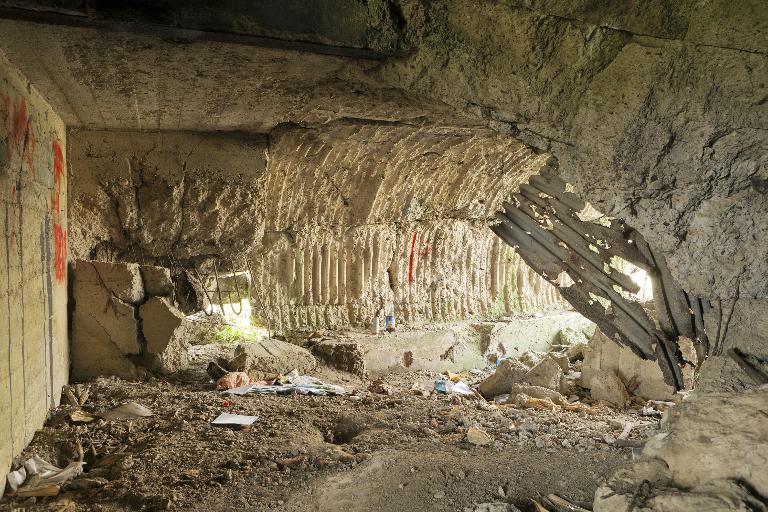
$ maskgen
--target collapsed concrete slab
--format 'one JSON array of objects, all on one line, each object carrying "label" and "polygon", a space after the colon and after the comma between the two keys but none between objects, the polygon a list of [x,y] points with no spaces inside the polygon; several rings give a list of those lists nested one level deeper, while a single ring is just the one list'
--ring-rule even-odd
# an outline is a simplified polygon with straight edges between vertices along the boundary
[{"label": "collapsed concrete slab", "polygon": [[485,398],[490,400],[499,395],[509,393],[513,386],[525,380],[528,372],[529,368],[522,363],[514,359],[505,359],[499,365],[494,373],[480,384],[478,389]]},{"label": "collapsed concrete slab", "polygon": [[591,381],[591,385],[590,394],[593,399],[604,401],[621,408],[625,407],[629,403],[630,399],[629,393],[624,383],[613,370],[601,370],[595,374]]},{"label": "collapsed concrete slab", "polygon": [[144,286],[147,296],[165,296],[169,297],[173,295],[174,291],[174,285],[171,278],[170,269],[163,267],[147,265],[141,265],[140,271]]},{"label": "collapsed concrete slab", "polygon": [[163,373],[170,373],[187,368],[189,364],[189,346],[183,335],[184,315],[166,297],[153,297],[139,308],[139,314],[142,322],[142,331],[146,344],[144,348],[144,358],[149,369]]},{"label": "collapsed concrete slab", "polygon": [[312,346],[312,353],[314,354],[325,363],[339,370],[349,372],[358,375],[363,376],[367,373],[365,358],[360,344],[354,342],[350,342],[330,340],[323,340]]},{"label": "collapsed concrete slab", "polygon": [[258,341],[248,344],[240,344],[235,350],[235,356],[230,363],[230,370],[235,371],[242,371],[248,373],[253,378],[257,380],[273,377],[277,374],[289,372],[294,369],[298,370],[302,374],[314,371],[317,367],[317,361],[311,353],[302,347],[286,342],[272,339]]},{"label": "collapsed concrete slab", "polygon": [[[133,360],[141,351],[139,332],[135,306],[124,301],[120,297],[135,299],[139,294],[143,295],[140,278],[138,284],[134,277],[138,275],[138,269],[116,269],[112,266],[100,265],[81,261],[72,266],[73,285],[72,289],[74,306],[72,324],[71,359],[73,380],[82,380],[101,375],[114,375],[127,379],[137,378],[138,372]],[[101,274],[108,279],[100,278]]]},{"label": "collapsed concrete slab", "polygon": [[527,372],[526,379],[531,385],[543,387],[563,393],[565,392],[566,385],[563,371],[558,361],[548,355]]},{"label": "collapsed concrete slab", "polygon": [[[145,373],[145,369],[166,373],[185,368],[188,363],[188,350],[180,329],[184,316],[175,306],[169,296],[174,294],[169,269],[160,267],[140,266],[130,263],[114,263],[91,261],[76,261],[72,267],[73,286],[72,341],[72,377],[77,381],[104,375],[113,375],[126,379],[135,379]],[[151,294],[161,294],[167,296],[161,298]]]},{"label": "collapsed concrete slab", "polygon": [[140,304],[144,299],[145,295],[144,286],[138,264],[124,263],[115,263],[79,260],[76,264],[78,282],[101,286],[113,294],[122,301],[133,304]]},{"label": "collapsed concrete slab", "polygon": [[578,360],[583,359],[584,351],[588,348],[589,338],[593,336],[596,331],[596,327],[594,325],[589,337],[585,334],[583,330],[578,330],[568,327],[567,327],[560,331],[559,336],[559,342],[571,362]]},{"label": "collapsed concrete slab", "polygon": [[670,400],[675,391],[673,387],[665,382],[661,369],[655,361],[644,360],[640,358],[626,346],[620,345],[606,336],[598,329],[593,336],[584,354],[580,384],[584,388],[591,389],[596,385],[595,380],[605,378],[599,376],[605,372],[615,372],[623,382],[631,385],[633,394],[647,399]]}]

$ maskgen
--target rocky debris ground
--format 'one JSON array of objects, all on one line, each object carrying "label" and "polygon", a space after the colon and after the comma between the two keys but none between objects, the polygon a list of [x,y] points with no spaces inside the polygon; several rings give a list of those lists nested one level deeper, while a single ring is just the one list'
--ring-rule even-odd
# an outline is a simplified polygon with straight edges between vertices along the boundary
[{"label": "rocky debris ground", "polygon": [[[384,376],[376,385],[390,389],[390,395],[367,392],[370,381],[321,366],[314,374],[324,380],[346,386],[350,394],[342,397],[278,396],[230,396],[214,390],[201,363],[213,356],[214,348],[192,356],[194,369],[168,378],[134,382],[113,378],[98,378],[61,404],[17,461],[17,465],[34,454],[62,467],[81,455],[86,463],[83,475],[63,485],[58,497],[34,498],[6,497],[0,504],[0,510],[76,510],[80,511],[165,510],[253,510],[331,510],[348,499],[347,510],[458,510],[496,501],[512,504],[523,510],[533,510],[530,499],[553,492],[577,503],[590,503],[599,480],[632,458],[632,444],[639,444],[659,425],[657,420],[639,415],[637,410],[618,411],[597,403],[593,413],[523,408],[473,397],[411,391],[415,382],[428,392],[440,376],[424,372]],[[254,426],[240,430],[212,426],[210,422],[222,412],[259,416]],[[103,419],[98,416],[129,401],[151,409],[153,416],[128,419]],[[492,373],[492,368],[464,376],[475,386]],[[628,423],[634,425],[623,443],[616,442]]]}]

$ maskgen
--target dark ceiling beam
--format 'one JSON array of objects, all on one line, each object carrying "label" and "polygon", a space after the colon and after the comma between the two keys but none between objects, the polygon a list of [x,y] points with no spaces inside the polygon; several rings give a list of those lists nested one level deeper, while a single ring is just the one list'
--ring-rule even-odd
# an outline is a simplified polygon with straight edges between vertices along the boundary
[{"label": "dark ceiling beam", "polygon": [[214,42],[302,52],[357,59],[379,60],[385,57],[383,53],[367,48],[348,46],[340,46],[307,41],[287,39],[223,31],[194,29],[146,22],[121,21],[113,19],[101,19],[72,10],[62,12],[12,7],[0,7],[0,19],[20,21],[48,25],[64,26],[157,37],[178,43]]}]

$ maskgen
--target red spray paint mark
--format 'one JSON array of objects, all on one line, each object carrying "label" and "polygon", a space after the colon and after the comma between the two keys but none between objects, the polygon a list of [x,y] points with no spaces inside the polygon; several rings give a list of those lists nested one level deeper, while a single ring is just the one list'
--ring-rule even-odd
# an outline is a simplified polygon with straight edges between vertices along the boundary
[{"label": "red spray paint mark", "polygon": [[60,213],[60,205],[61,184],[64,173],[64,165],[63,152],[58,141],[54,141],[52,145],[53,155],[54,153],[53,186],[51,201],[51,209],[56,216]]},{"label": "red spray paint mark", "polygon": [[55,254],[54,265],[55,277],[58,282],[63,282],[66,278],[67,254],[67,235],[59,223],[55,223],[54,226]]},{"label": "red spray paint mark", "polygon": [[413,282],[413,273],[414,259],[415,251],[414,253],[416,243],[417,233],[414,231],[412,235],[409,257],[408,283]]},{"label": "red spray paint mark", "polygon": [[422,248],[417,251],[418,256],[424,257],[428,256],[433,253],[433,247],[430,245],[422,245]]},{"label": "red spray paint mark", "polygon": [[14,108],[14,122],[13,135],[19,145],[23,140],[24,133],[27,125],[26,104],[23,97],[19,99],[18,105]]}]

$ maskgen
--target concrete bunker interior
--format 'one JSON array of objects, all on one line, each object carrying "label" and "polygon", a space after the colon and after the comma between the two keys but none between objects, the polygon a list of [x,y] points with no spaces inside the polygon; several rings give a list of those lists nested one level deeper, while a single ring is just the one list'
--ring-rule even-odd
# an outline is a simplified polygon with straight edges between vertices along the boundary
[{"label": "concrete bunker interior", "polygon": [[[759,0],[621,2],[350,0],[203,3],[0,0],[0,406],[0,510],[208,510],[709,511],[768,510],[768,135],[768,10]],[[211,424],[223,412],[259,418],[244,428]],[[386,316],[395,316],[395,332],[386,332]]]}]

